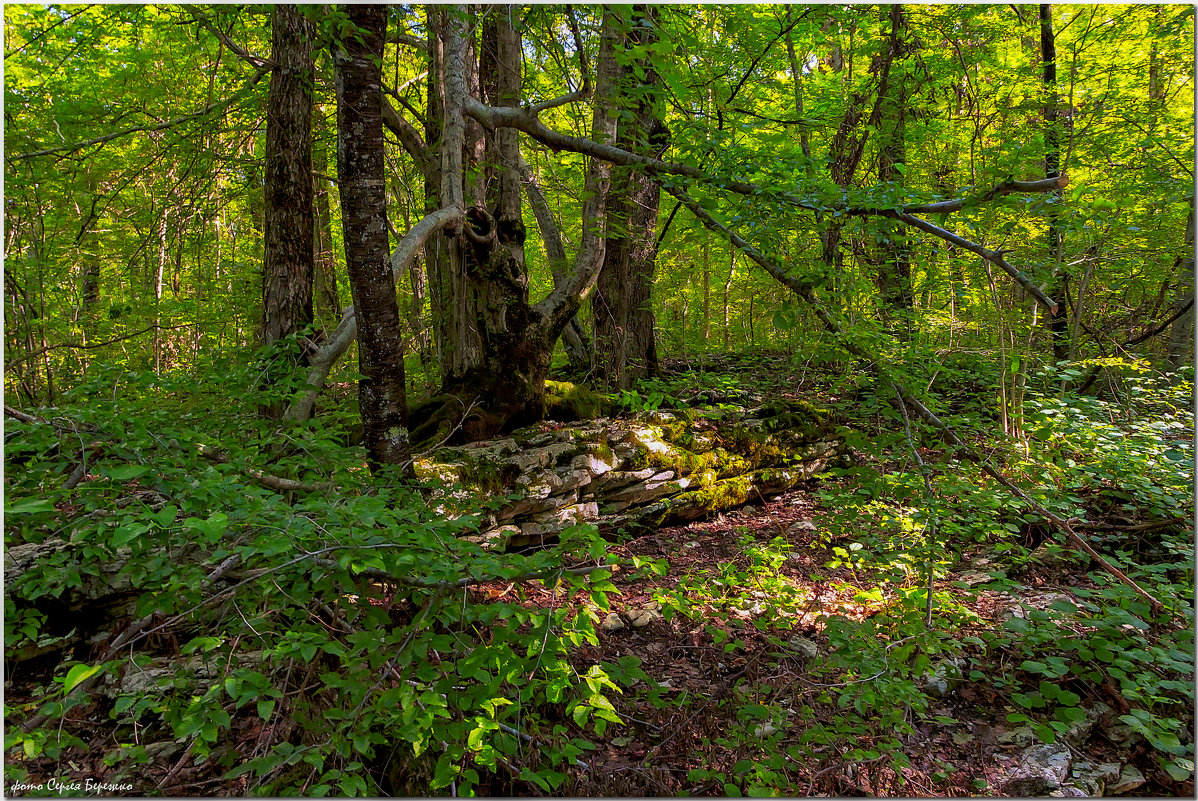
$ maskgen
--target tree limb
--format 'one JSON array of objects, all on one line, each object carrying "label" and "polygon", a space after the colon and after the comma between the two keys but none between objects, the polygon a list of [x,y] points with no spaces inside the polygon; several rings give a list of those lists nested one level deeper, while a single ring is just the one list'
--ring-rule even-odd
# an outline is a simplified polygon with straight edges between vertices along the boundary
[{"label": "tree limb", "polygon": [[116,337],[97,343],[63,343],[47,346],[35,352],[10,361],[6,361],[4,368],[5,372],[25,362],[39,357],[48,352],[59,349],[72,349],[89,350],[103,347],[157,330],[176,330],[182,328],[192,327],[195,323],[187,323],[173,326],[165,326],[151,325],[134,332]]},{"label": "tree limb", "polygon": [[193,15],[193,21],[212,34],[228,49],[235,55],[256,68],[271,67],[274,65],[268,59],[253,55],[230,39],[228,35],[217,27],[202,11],[199,7],[189,4],[183,4],[182,8]]},{"label": "tree limb", "polygon": [[943,434],[956,450],[977,463],[985,473],[1064,533],[1068,542],[1076,549],[1084,552],[1150,604],[1157,611],[1164,609],[1164,605],[1124,573],[1107,561],[1077,534],[1070,523],[1044,507],[995,467],[988,457],[982,456],[963,442],[953,430],[892,377],[878,361],[877,356],[849,339],[827,309],[816,297],[811,286],[800,281],[718,221],[680,190],[667,186],[666,190],[686,205],[707,228],[722,232],[739,248],[770,273],[806,301],[828,330],[848,352],[855,356],[886,386],[894,392],[897,400],[915,409],[920,416]]},{"label": "tree limb", "polygon": [[[317,397],[333,368],[356,338],[358,331],[356,313],[352,306],[345,310],[338,326],[323,347],[310,357],[305,389],[292,401],[284,415],[284,419],[294,421],[307,420],[311,415]],[[463,212],[458,208],[439,209],[420,220],[396,246],[390,257],[392,273],[397,278],[407,270],[429,237],[442,229],[458,225],[463,218]]]},{"label": "tree limb", "polygon": [[[473,97],[466,97],[465,111],[490,131],[497,127],[514,127],[553,149],[580,153],[621,166],[639,166],[656,175],[674,175],[693,179],[738,194],[753,196],[764,195],[796,207],[822,214],[831,211],[891,217],[958,245],[994,263],[1013,278],[1050,311],[1055,314],[1057,303],[1036,286],[1027,275],[1011,266],[1000,251],[990,250],[931,223],[911,215],[909,208],[900,210],[849,206],[844,203],[821,205],[790,192],[773,190],[750,182],[723,180],[709,175],[698,168],[639,155],[613,145],[557,132],[542,123],[531,107],[507,108],[486,106]],[[1067,178],[1062,177],[1031,181],[1006,181],[981,196],[913,206],[912,209],[952,211],[1014,192],[1046,192],[1058,189]]]},{"label": "tree limb", "polygon": [[[893,218],[945,240],[977,255],[993,263],[1009,275],[1049,311],[1053,315],[1057,314],[1058,303],[1043,292],[1031,279],[1027,274],[1016,269],[1005,260],[1003,251],[992,250],[964,238],[939,226],[905,212],[893,211],[882,215]],[[1056,178],[1051,182],[1056,186]]]},{"label": "tree limb", "polygon": [[[496,576],[489,578],[480,578],[466,577],[451,581],[427,581],[404,575],[398,575],[376,568],[363,568],[359,570],[350,571],[353,576],[359,576],[376,581],[414,588],[440,590],[462,588],[497,581],[508,583],[521,583],[564,575],[586,575],[601,569],[612,569],[611,565],[604,564],[574,568],[553,568],[515,576]],[[315,564],[331,569],[343,569],[337,561],[314,557],[310,560]]]},{"label": "tree limb", "polygon": [[398,138],[405,151],[416,161],[419,168],[424,172],[431,158],[427,145],[416,128],[394,108],[384,95],[380,94],[384,125]]}]

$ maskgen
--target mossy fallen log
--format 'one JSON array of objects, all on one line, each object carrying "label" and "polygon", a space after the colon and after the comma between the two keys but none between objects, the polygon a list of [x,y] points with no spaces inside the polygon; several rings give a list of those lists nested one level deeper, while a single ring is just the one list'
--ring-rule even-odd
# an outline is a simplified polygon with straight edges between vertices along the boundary
[{"label": "mossy fallen log", "polygon": [[568,426],[537,425],[500,439],[441,449],[415,463],[418,475],[455,486],[440,498],[448,514],[483,500],[491,507],[480,525],[478,539],[492,547],[517,547],[551,541],[566,527],[583,522],[595,523],[602,533],[631,532],[702,517],[743,504],[754,497],[778,494],[821,471],[845,449],[827,415],[803,402],[775,401],[752,408],[686,409],[645,413],[630,419],[599,419]]}]

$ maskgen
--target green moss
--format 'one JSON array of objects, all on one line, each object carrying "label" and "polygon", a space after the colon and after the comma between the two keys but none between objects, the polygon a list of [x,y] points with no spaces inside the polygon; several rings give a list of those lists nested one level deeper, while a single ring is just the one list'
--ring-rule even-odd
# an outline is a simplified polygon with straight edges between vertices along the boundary
[{"label": "green moss", "polygon": [[568,382],[545,380],[545,398],[546,418],[562,421],[589,420],[602,416],[607,412],[603,398],[585,387]]}]

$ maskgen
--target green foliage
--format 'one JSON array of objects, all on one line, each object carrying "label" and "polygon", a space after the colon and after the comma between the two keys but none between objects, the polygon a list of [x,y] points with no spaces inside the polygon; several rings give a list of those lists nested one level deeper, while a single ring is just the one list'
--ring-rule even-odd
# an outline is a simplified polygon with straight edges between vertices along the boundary
[{"label": "green foliage", "polygon": [[[10,426],[22,466],[7,469],[8,547],[60,537],[69,544],[9,584],[5,639],[9,649],[49,642],[38,600],[54,598],[70,603],[106,564],[118,564],[121,582],[136,594],[136,615],[151,615],[179,639],[177,655],[138,638],[119,656],[101,664],[63,665],[57,690],[40,703],[52,720],[28,736],[15,733],[7,744],[59,759],[74,742],[58,735],[58,717],[92,698],[70,691],[101,670],[118,692],[109,712],[119,735],[178,740],[200,761],[217,760],[230,777],[245,775],[256,792],[372,795],[446,789],[468,794],[481,776],[514,764],[526,779],[548,791],[561,786],[565,768],[589,747],[584,735],[621,722],[608,696],[620,690],[599,664],[577,673],[567,658],[583,644],[596,642],[594,608],[614,589],[604,572],[557,575],[556,567],[603,556],[605,544],[583,527],[568,533],[560,546],[526,555],[491,553],[458,537],[477,526],[477,516],[446,517],[435,500],[453,488],[412,489],[388,477],[369,482],[360,449],[345,449],[316,424],[290,429],[287,447],[277,448],[272,427],[241,411],[217,418],[208,397],[236,397],[235,409],[254,410],[260,397],[243,389],[255,373],[217,368],[200,383],[116,371],[95,380],[109,390],[118,373],[121,386],[109,409],[70,404],[59,411],[104,448],[91,456],[90,477],[76,492],[57,489],[71,465],[73,432],[56,433],[46,424]],[[246,469],[266,461],[273,472],[300,480],[331,479],[338,490],[283,496],[255,483]],[[291,721],[257,753],[229,751],[246,725],[278,726]],[[526,606],[520,576],[543,572],[552,604]],[[459,583],[517,581],[511,598],[492,601]],[[219,442],[229,461],[217,464],[197,457],[198,442]],[[232,558],[237,564],[222,582],[208,587],[204,574]]]}]

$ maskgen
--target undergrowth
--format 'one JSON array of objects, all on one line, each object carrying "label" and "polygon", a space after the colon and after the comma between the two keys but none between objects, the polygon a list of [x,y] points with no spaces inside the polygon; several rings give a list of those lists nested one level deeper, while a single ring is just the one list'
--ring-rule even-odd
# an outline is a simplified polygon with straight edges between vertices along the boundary
[{"label": "undergrowth", "polygon": [[[198,379],[101,370],[30,424],[10,421],[5,432],[6,549],[43,554],[6,581],[7,781],[33,783],[91,755],[114,784],[139,777],[139,793],[168,788],[186,763],[197,779],[260,795],[569,794],[598,742],[628,742],[618,698],[660,709],[687,705],[648,676],[635,656],[588,663],[583,657],[616,589],[609,546],[588,527],[570,528],[557,545],[523,554],[497,554],[463,539],[480,517],[453,487],[409,486],[398,474],[369,476],[361,449],[343,446],[348,415],[333,407],[311,424],[281,428],[252,413],[265,402],[235,353]],[[933,484],[929,494],[898,415],[862,390],[841,386],[841,413],[859,423],[845,433],[858,463],[829,471],[820,491],[822,568],[804,585],[783,569],[801,555],[786,537],[741,535],[734,557],[682,575],[653,596],[667,620],[687,620],[734,663],[763,642],[751,680],[729,669],[732,695],[714,702],[732,723],[699,745],[737,756],[688,771],[691,794],[809,794],[827,769],[855,765],[859,789],[901,791],[920,725],[955,725],[938,701],[962,684],[988,688],[1005,722],[1054,743],[1104,697],[1114,718],[1146,742],[1159,769],[1178,782],[1191,777],[1193,705],[1192,387],[1124,371],[1115,395],[1099,399],[1068,390],[1077,373],[1046,375],[1024,401],[1024,436],[1001,439],[989,456],[1164,606],[1157,610],[1100,567],[1077,561],[1049,526],[934,436],[913,434]],[[745,391],[736,378],[692,374],[640,386],[616,399],[628,410],[720,402]],[[998,621],[976,611],[983,592],[1005,597],[1012,612]],[[946,409],[965,433],[987,430],[987,413]],[[669,570],[669,564],[633,558],[619,581]],[[1070,592],[1035,600],[1067,573]],[[265,486],[262,474],[297,482],[298,490]],[[100,725],[112,734],[99,752],[88,732]],[[946,762],[935,775],[945,782],[956,768]],[[145,782],[148,765],[169,766]]]}]

